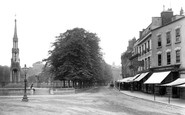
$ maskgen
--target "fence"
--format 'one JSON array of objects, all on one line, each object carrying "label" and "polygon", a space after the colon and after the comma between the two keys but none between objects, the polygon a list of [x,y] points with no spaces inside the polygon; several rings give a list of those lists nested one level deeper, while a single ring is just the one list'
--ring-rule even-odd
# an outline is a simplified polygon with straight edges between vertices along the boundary
[{"label": "fence", "polygon": [[[92,86],[97,85],[107,85],[107,83],[95,83],[79,81],[63,80],[62,81],[56,80],[58,81],[48,82],[41,82],[43,83],[38,82],[34,82],[34,83],[27,82],[27,87],[29,87],[33,84],[33,87],[40,88],[73,88],[71,87],[78,88],[83,88]],[[0,88],[23,88],[25,84],[23,81],[18,83],[4,82],[0,82]]]}]

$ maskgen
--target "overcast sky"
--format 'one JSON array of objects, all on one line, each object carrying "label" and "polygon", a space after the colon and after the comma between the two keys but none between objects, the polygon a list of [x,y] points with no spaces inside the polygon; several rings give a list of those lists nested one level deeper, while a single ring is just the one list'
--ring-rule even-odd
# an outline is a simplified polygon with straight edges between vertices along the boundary
[{"label": "overcast sky", "polygon": [[181,7],[185,10],[185,1],[183,0],[5,0],[0,2],[0,59],[0,65],[5,65],[10,66],[12,57],[11,50],[13,46],[14,24],[15,15],[16,13],[17,25],[18,42],[20,54],[20,63],[22,68],[24,64],[26,64],[31,67],[33,63],[41,60],[48,57],[48,50],[51,49],[51,43],[55,41],[55,37],[64,32],[68,29],[72,29],[76,27],[84,28],[89,31],[97,34],[101,41],[100,46],[104,54],[104,58],[107,63],[112,64],[114,61],[116,65],[121,65],[121,53],[125,51],[128,45],[128,40],[134,37],[138,38],[140,30],[147,27],[151,22],[151,17],[159,17],[161,12],[163,11],[163,5],[165,5],[165,9],[172,7],[174,14],[179,14]]}]

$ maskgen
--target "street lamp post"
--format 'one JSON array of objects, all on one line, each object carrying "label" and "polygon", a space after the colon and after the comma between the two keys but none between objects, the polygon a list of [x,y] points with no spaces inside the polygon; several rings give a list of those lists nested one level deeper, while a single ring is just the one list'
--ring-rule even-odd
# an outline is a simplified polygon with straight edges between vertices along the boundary
[{"label": "street lamp post", "polygon": [[24,83],[25,83],[24,90],[24,95],[22,101],[27,102],[28,102],[27,92],[26,91],[27,81],[26,76],[28,68],[26,67],[26,63],[23,69],[23,70],[25,74]]}]

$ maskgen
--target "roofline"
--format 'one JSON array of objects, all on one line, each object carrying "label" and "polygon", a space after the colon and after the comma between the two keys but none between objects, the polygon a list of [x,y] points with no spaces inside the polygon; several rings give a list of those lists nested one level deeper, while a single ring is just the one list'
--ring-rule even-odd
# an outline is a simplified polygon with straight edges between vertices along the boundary
[{"label": "roofline", "polygon": [[185,16],[176,20],[166,24],[166,25],[161,26],[151,30],[152,31],[154,31],[161,28],[169,25],[176,22],[181,20],[184,19],[185,19]]}]

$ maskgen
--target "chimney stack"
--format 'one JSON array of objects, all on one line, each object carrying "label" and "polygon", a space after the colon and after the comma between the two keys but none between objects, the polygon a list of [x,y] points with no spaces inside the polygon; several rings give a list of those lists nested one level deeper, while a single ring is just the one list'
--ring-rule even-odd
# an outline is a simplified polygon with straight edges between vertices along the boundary
[{"label": "chimney stack", "polygon": [[171,8],[166,11],[161,12],[162,24],[163,25],[165,25],[171,22],[172,21],[173,13],[173,12]]}]

